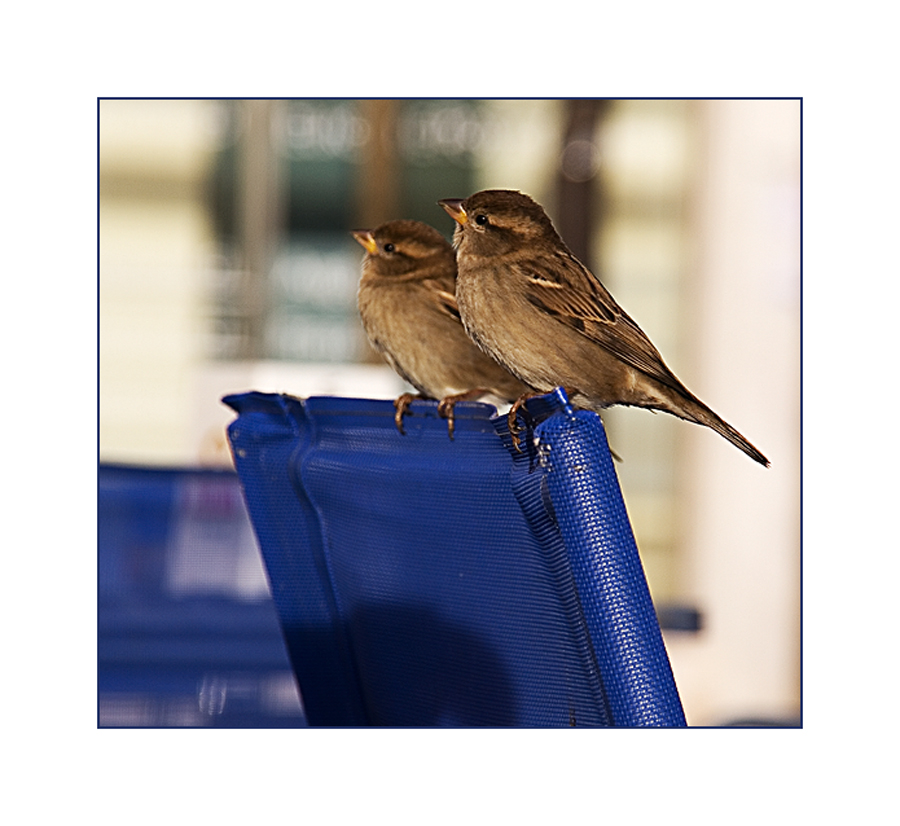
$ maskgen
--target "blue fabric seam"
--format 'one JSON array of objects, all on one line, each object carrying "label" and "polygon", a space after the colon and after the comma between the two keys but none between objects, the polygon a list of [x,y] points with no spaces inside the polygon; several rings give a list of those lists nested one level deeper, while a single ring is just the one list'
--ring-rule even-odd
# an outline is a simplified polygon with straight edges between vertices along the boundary
[{"label": "blue fabric seam", "polygon": [[[543,494],[551,466],[542,453],[538,438],[524,440],[522,453],[517,453],[513,446],[504,416],[495,423],[495,428],[511,457],[509,478],[512,491],[522,511],[529,529],[544,550],[544,559],[549,573],[556,579],[561,575],[570,582],[576,605],[571,621],[577,624],[579,643],[575,649],[581,651],[581,665],[593,681],[594,701],[598,709],[602,709],[608,725],[612,725],[613,717],[597,655],[584,612],[571,564],[571,552],[567,547],[552,507],[552,499],[545,501]],[[558,570],[550,561],[551,548],[548,542],[558,546],[565,571]],[[578,724],[574,709],[570,707],[571,726]],[[529,425],[527,433],[535,435]],[[563,593],[566,586],[559,583]]]},{"label": "blue fabric seam", "polygon": [[[307,409],[306,400],[299,400],[308,428],[308,437],[305,444],[300,443],[290,459],[290,477],[296,492],[306,500],[315,516],[316,522],[316,534],[319,540],[313,552],[318,558],[318,567],[326,573],[329,599],[333,607],[335,623],[348,649],[347,653],[353,672],[357,693],[365,714],[371,719],[371,714],[367,703],[359,668],[359,660],[351,633],[349,620],[338,591],[335,585],[335,577],[331,562],[330,541],[321,507],[312,497],[309,486],[304,481],[306,467],[319,443],[319,431],[315,415]],[[293,415],[290,415],[292,424],[299,434],[300,429]]]}]

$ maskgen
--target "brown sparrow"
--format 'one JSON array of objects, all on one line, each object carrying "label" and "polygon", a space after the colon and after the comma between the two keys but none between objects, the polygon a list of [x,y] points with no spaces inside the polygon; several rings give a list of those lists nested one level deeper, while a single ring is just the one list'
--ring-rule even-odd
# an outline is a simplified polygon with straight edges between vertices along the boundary
[{"label": "brown sparrow", "polygon": [[[373,230],[353,230],[352,235],[366,250],[358,292],[358,310],[369,340],[401,377],[417,389],[420,397],[441,400],[437,410],[448,422],[448,432],[452,439],[454,429],[453,408],[456,402],[491,395],[504,402],[511,402],[533,390],[518,380],[477,347],[465,333],[455,298],[456,261],[452,246],[437,230],[419,221],[397,220],[385,223]],[[403,416],[414,396],[406,392],[395,401],[397,428],[403,433]]]},{"label": "brown sparrow", "polygon": [[[458,269],[456,296],[464,328],[481,349],[540,394],[562,385],[574,405],[599,412],[610,405],[630,405],[665,411],[680,418],[710,427],[760,464],[770,465],[765,456],[686,388],[667,367],[656,348],[599,281],[567,248],[542,207],[526,194],[509,190],[484,190],[464,199],[445,199],[438,203],[457,221],[454,236]],[[510,431],[517,432],[515,414],[528,394],[518,397],[509,414]]]}]

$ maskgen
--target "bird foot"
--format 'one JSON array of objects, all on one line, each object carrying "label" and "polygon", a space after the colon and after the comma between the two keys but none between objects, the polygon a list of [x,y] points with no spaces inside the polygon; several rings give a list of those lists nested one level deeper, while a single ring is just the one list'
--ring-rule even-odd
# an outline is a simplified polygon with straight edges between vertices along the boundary
[{"label": "bird foot", "polygon": [[[538,396],[547,395],[543,392],[530,392],[522,395],[513,403],[508,413],[508,428],[512,438],[513,445],[517,452],[522,453],[520,435],[527,427],[519,427],[517,420],[517,414],[527,400]],[[566,393],[567,399],[571,399],[576,391],[562,386],[562,390]]]},{"label": "bird foot", "polygon": [[476,388],[464,392],[444,397],[438,404],[438,414],[443,418],[447,419],[449,439],[453,440],[455,428],[454,409],[457,402],[475,399],[491,391],[483,388]]},{"label": "bird foot", "polygon": [[514,403],[513,403],[507,415],[508,428],[512,439],[513,446],[517,452],[522,453],[522,451],[519,435],[528,427],[519,427],[517,419],[518,411],[528,399],[544,394],[533,392],[522,394]]},{"label": "bird foot", "polygon": [[404,393],[394,401],[395,413],[394,418],[397,429],[401,435],[405,435],[403,424],[403,417],[407,412],[410,405],[413,400],[422,397],[418,394]]}]

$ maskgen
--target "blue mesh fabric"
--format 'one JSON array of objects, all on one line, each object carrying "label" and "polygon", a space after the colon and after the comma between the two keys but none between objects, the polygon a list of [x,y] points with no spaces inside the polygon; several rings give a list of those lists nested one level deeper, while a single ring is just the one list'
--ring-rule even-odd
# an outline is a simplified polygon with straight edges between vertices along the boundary
[{"label": "blue mesh fabric", "polygon": [[308,447],[309,430],[301,403],[289,397],[249,393],[233,403],[241,415],[228,430],[249,513],[259,541],[286,644],[297,677],[306,710],[318,725],[364,725],[367,721],[343,623],[336,608],[316,512],[301,488],[296,485],[291,458]]},{"label": "blue mesh fabric", "polygon": [[[667,709],[654,716],[645,710],[655,695],[640,697],[641,714],[616,718],[618,708],[632,709],[615,692],[643,692],[648,670],[638,664],[636,681],[630,682],[613,670],[608,678],[600,655],[617,656],[618,649],[593,637],[611,624],[597,621],[596,590],[580,582],[600,557],[573,564],[569,518],[559,519],[564,500],[550,484],[562,466],[549,473],[532,447],[520,455],[511,450],[504,423],[488,405],[458,404],[455,440],[451,441],[433,402],[413,402],[404,437],[395,430],[391,402],[330,398],[297,399],[253,393],[225,399],[240,414],[229,430],[232,446],[303,696],[308,721],[313,725],[451,726],[531,726],[683,724],[683,717],[669,721]],[[629,642],[627,670],[642,653]],[[652,667],[669,666],[663,649],[661,661],[652,653]],[[558,411],[546,421],[570,420]],[[604,437],[595,450],[608,452]]]},{"label": "blue mesh fabric", "polygon": [[686,725],[675,683],[600,418],[590,411],[572,412],[560,392],[563,414],[549,417],[536,427],[535,436],[559,530],[565,543],[590,638],[594,644],[602,679],[614,724],[629,726]]}]

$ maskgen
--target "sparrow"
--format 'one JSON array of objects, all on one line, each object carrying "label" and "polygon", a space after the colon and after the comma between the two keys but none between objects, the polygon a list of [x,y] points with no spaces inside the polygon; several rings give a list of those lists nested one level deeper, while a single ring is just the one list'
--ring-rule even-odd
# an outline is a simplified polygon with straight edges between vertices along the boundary
[{"label": "sparrow", "polygon": [[[599,412],[610,405],[628,405],[663,411],[685,420],[711,428],[760,464],[770,466],[765,456],[691,392],[674,375],[643,331],[621,308],[600,281],[568,249],[542,207],[527,194],[510,190],[483,190],[463,199],[446,199],[438,202],[456,222],[454,237],[458,269],[456,296],[459,312],[467,333],[483,351],[540,394],[562,386],[575,406]],[[509,424],[518,448],[516,412],[528,395],[523,393],[510,408]]]},{"label": "sparrow", "polygon": [[[372,230],[354,230],[351,234],[365,248],[358,291],[358,309],[363,326],[373,347],[382,353],[392,368],[418,391],[419,397],[439,400],[438,413],[448,421],[448,434],[452,440],[454,429],[453,407],[457,402],[491,395],[508,404],[533,391],[479,349],[467,335],[462,325],[455,295],[456,261],[453,247],[437,230],[421,222],[410,220],[395,220],[383,224]],[[406,392],[395,401],[395,424],[403,434],[403,418],[414,395]]]}]

